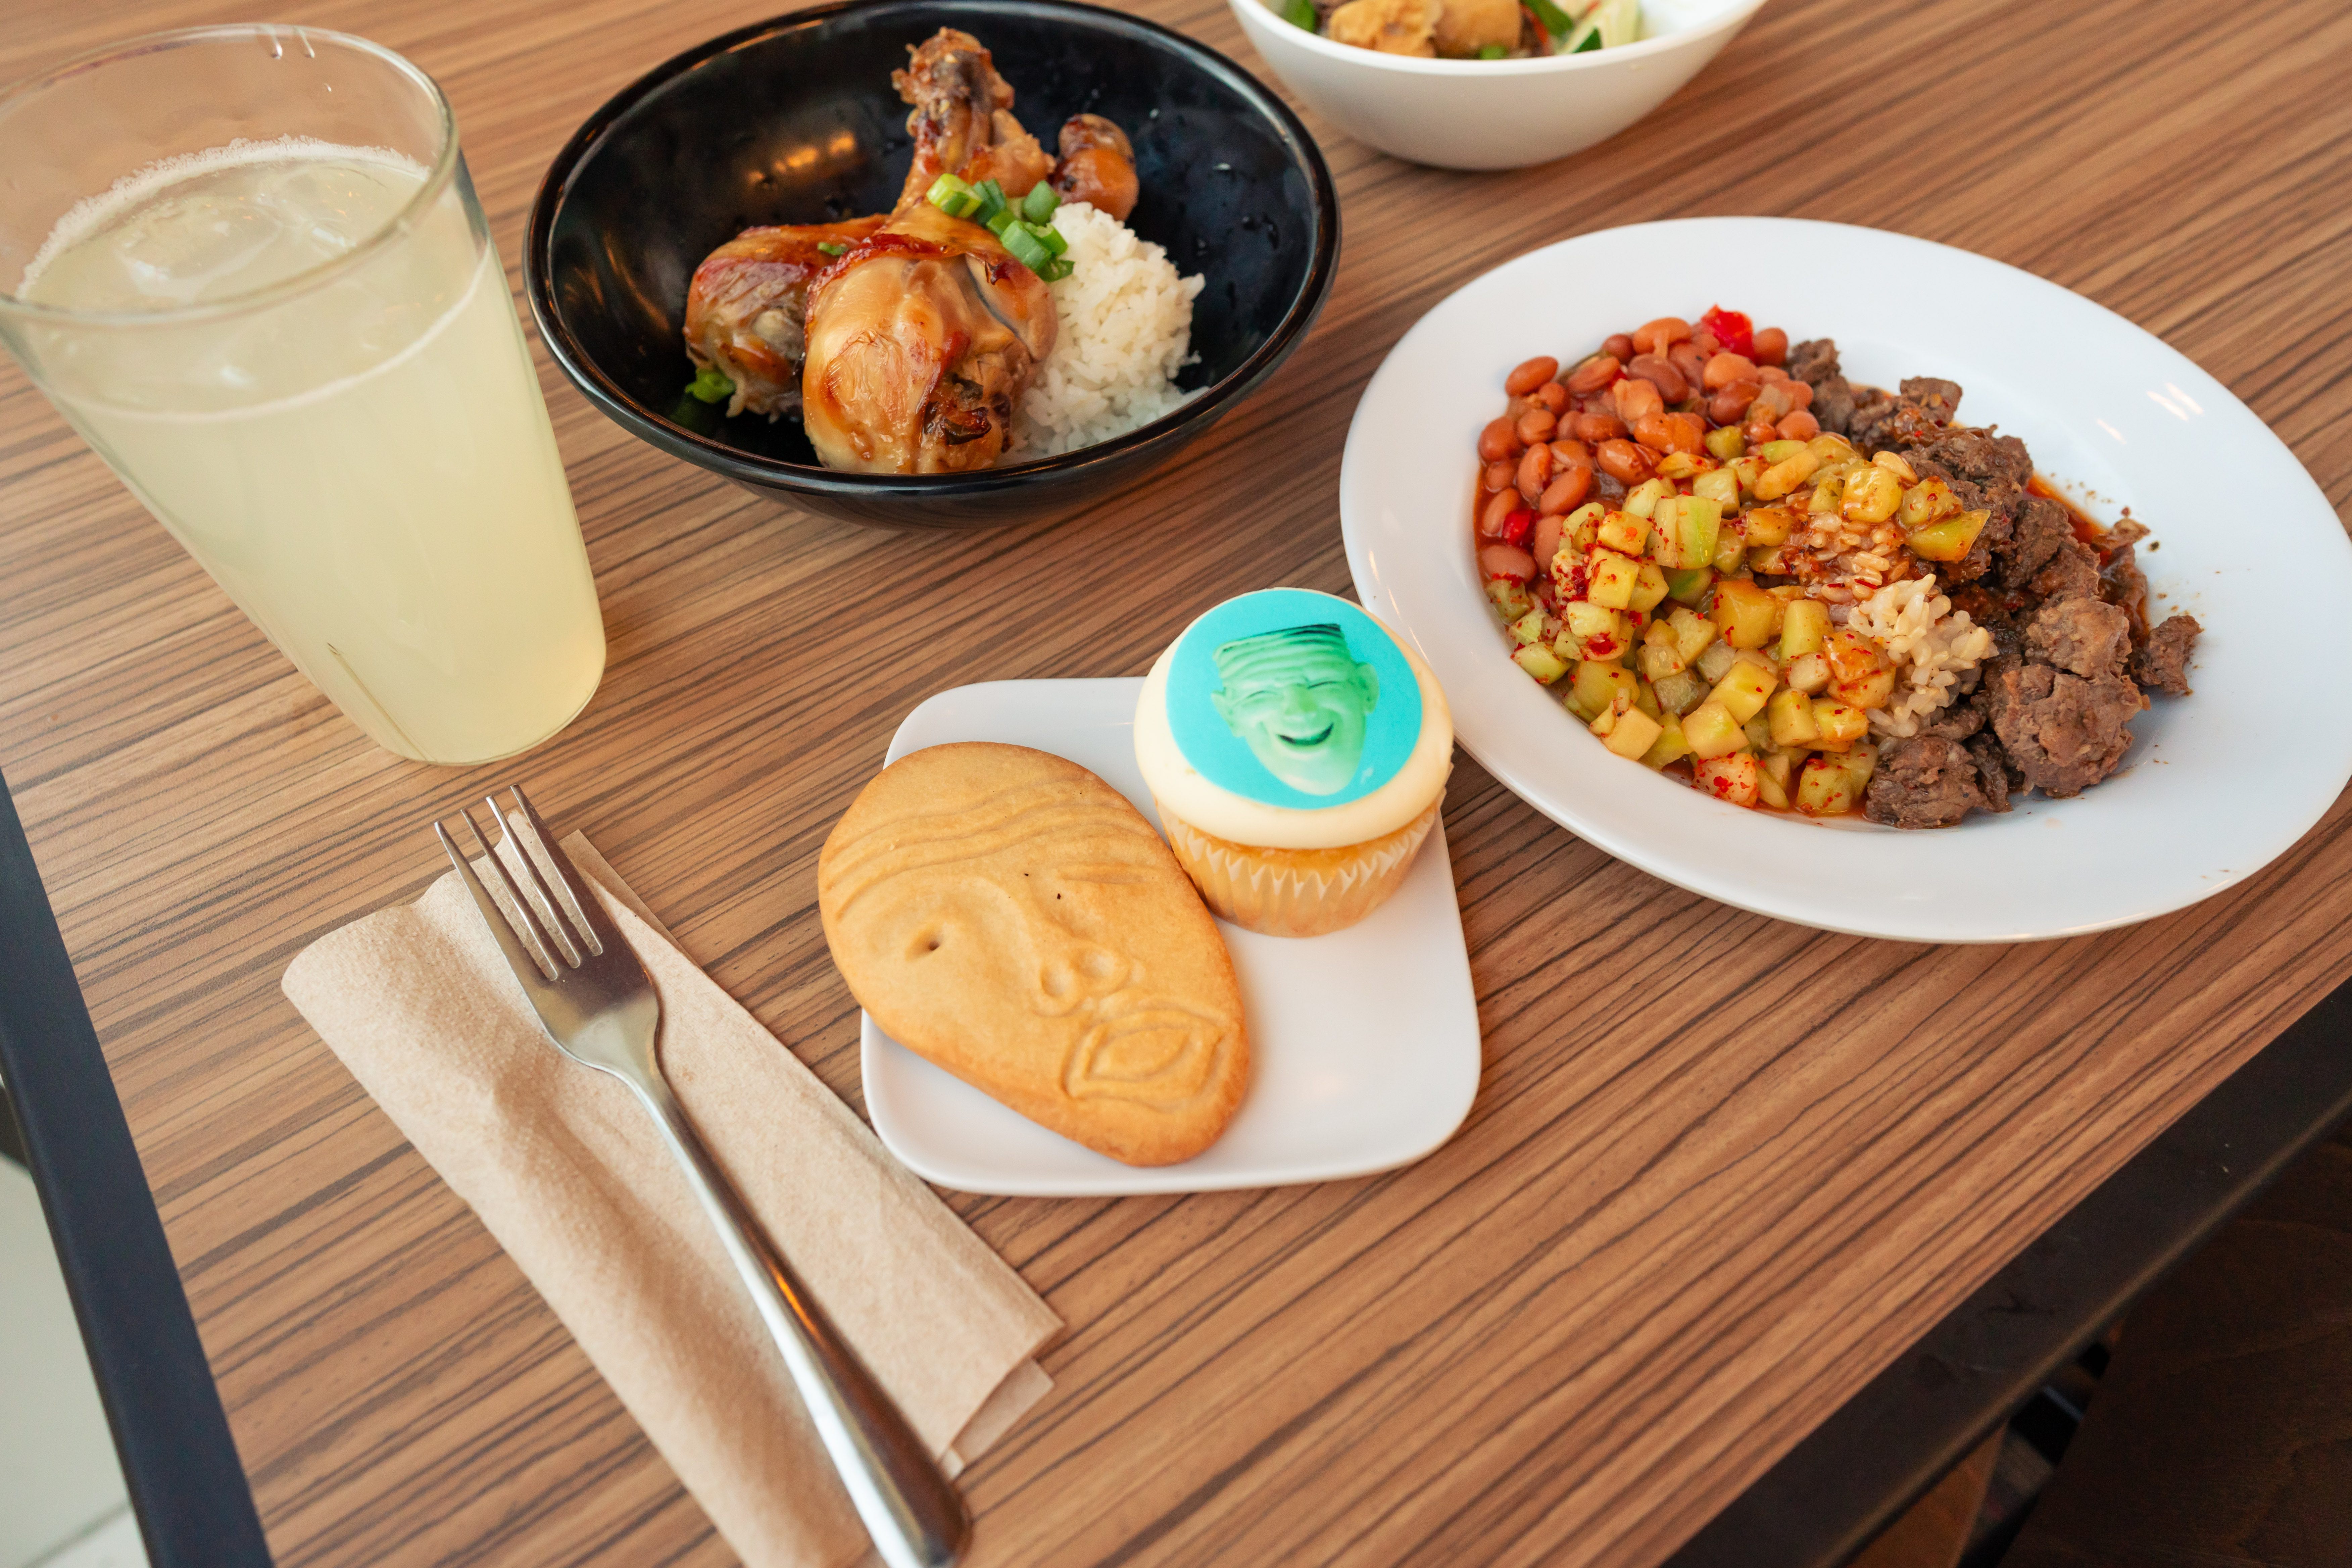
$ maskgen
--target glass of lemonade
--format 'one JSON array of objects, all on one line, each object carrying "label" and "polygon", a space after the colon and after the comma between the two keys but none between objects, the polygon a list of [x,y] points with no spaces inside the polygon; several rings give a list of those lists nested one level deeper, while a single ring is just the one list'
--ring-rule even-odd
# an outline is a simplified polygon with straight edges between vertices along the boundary
[{"label": "glass of lemonade", "polygon": [[130,489],[306,675],[382,746],[421,762],[464,764],[514,753],[550,737],[583,708],[602,677],[606,647],[593,580],[554,438],[502,270],[462,160],[450,108],[431,79],[401,58],[356,37],[289,26],[244,26],[163,34],[73,60],[0,98],[0,334],[48,397]]}]

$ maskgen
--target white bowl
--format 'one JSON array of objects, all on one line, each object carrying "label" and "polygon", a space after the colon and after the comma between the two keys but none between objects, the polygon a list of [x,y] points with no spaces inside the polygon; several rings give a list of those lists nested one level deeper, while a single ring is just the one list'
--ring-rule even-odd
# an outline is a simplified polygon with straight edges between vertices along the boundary
[{"label": "white bowl", "polygon": [[[2342,621],[2324,607],[2352,602],[2352,547],[2328,500],[2284,444],[2225,387],[2154,336],[2063,288],[1979,256],[1883,231],[1776,218],[1703,218],[1607,229],[1531,252],[1483,275],[1430,310],[1392,350],[1360,400],[1343,454],[1339,504],[1347,553],[1362,604],[1412,641],[1445,689],[1460,744],[1506,786],[1595,847],[1692,891],[1758,912],[1832,931],[1926,942],[2012,942],[2082,934],[2166,913],[2222,891],[2285,853],[2328,810],[2352,774],[2352,727],[2331,721],[2317,677],[2341,660]],[[2187,610],[2205,626],[2189,668],[2193,696],[2155,698],[2117,773],[2073,800],[2024,796],[2011,815],[1973,815],[1953,828],[1905,832],[1845,818],[1837,826],[1734,807],[1610,754],[1515,664],[1475,573],[1469,513],[1478,432],[1503,404],[1502,376],[1536,353],[1575,358],[1630,325],[1718,303],[1801,339],[1832,336],[1853,378],[1886,387],[1909,375],[1949,377],[1964,388],[1961,417],[2024,437],[2041,472],[2105,522],[2128,510],[2154,531],[2138,552],[2161,614]]]},{"label": "white bowl", "polygon": [[1478,61],[1400,57],[1333,42],[1285,21],[1265,0],[1228,0],[1232,9],[1265,62],[1310,109],[1357,141],[1410,162],[1459,169],[1502,169],[1541,163],[1573,153],[1612,136],[1650,112],[1700,70],[1759,9],[1764,0],[1643,0],[1644,36],[1639,42],[1576,55],[1519,60]]}]

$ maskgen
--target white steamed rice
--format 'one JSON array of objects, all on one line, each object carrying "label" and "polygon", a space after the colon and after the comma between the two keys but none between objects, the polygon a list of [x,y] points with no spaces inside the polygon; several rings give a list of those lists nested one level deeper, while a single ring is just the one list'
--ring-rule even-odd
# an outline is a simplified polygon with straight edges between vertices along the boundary
[{"label": "white steamed rice", "polygon": [[1110,438],[1159,418],[1195,395],[1176,388],[1172,377],[1189,361],[1192,302],[1205,284],[1202,276],[1181,277],[1161,246],[1140,240],[1123,224],[1085,203],[1065,203],[1054,212],[1053,226],[1067,242],[1066,258],[1076,265],[1072,275],[1050,285],[1057,311],[1057,342],[1023,399],[1010,455],[1016,460],[1055,455]]},{"label": "white steamed rice", "polygon": [[1916,733],[1922,720],[1948,706],[1958,694],[1958,679],[1992,653],[1994,641],[1989,629],[1975,625],[1965,611],[1953,611],[1948,598],[1936,591],[1936,579],[1930,575],[1894,582],[1855,603],[1846,626],[1880,642],[1898,668],[1898,688],[1886,708],[1870,711],[1871,724],[1885,736],[1907,737]]}]

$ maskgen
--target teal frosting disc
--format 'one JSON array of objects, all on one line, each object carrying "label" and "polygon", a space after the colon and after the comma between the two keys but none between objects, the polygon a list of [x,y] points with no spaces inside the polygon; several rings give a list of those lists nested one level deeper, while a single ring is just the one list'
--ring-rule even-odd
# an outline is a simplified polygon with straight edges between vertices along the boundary
[{"label": "teal frosting disc", "polygon": [[1372,794],[1394,778],[1416,749],[1423,724],[1422,695],[1414,671],[1386,630],[1353,603],[1306,590],[1277,588],[1244,595],[1207,612],[1180,637],[1169,663],[1165,704],[1171,732],[1186,763],[1213,784],[1261,805],[1308,809],[1342,805]]}]

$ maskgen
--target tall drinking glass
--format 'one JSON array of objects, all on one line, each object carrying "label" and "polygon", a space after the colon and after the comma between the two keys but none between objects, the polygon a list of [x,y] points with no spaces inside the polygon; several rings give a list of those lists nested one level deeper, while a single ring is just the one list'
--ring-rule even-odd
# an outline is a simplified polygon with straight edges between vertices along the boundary
[{"label": "tall drinking glass", "polygon": [[606,649],[594,587],[553,436],[498,258],[465,168],[450,109],[433,81],[403,58],[362,39],[318,30],[248,25],[156,35],[68,63],[0,98],[0,338],[116,474],[304,673],[380,744],[408,758],[455,764],[512,754],[551,736],[583,707],[600,680]]}]

